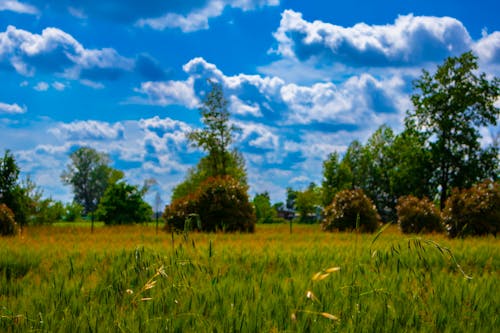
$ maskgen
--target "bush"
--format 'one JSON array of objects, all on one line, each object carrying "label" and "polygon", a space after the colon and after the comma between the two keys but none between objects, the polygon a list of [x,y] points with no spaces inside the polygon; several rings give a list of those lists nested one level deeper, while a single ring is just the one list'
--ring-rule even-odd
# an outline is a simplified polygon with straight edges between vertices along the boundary
[{"label": "bush", "polygon": [[164,215],[167,225],[167,229],[183,230],[187,221],[191,221],[193,215],[199,216],[200,226],[196,223],[192,226],[203,231],[216,231],[221,230],[230,232],[237,231],[254,232],[256,218],[253,208],[249,201],[246,186],[241,185],[238,181],[229,176],[209,178],[200,185],[197,191],[182,198],[176,200],[170,205],[166,207]]},{"label": "bush", "polygon": [[8,236],[17,234],[19,232],[19,228],[14,218],[14,214],[11,209],[4,204],[0,204],[0,235],[4,236]]},{"label": "bush", "polygon": [[500,230],[500,184],[489,181],[485,181],[467,189],[460,190],[454,189],[451,196],[447,199],[443,214],[443,219],[447,232],[450,237],[461,237],[471,235],[481,235],[492,234],[496,235]]},{"label": "bush", "polygon": [[398,204],[396,207],[398,219],[398,223],[403,233],[416,233],[439,232],[443,230],[440,213],[431,201],[427,198],[420,199],[414,196],[410,195],[408,196],[400,197],[398,200]]},{"label": "bush", "polygon": [[340,231],[357,229],[357,227],[364,232],[372,232],[376,230],[379,224],[380,218],[372,201],[366,196],[362,190],[358,189],[359,190],[344,190],[336,194],[332,203],[326,207],[322,224],[322,229],[325,231],[332,231],[337,228]]}]

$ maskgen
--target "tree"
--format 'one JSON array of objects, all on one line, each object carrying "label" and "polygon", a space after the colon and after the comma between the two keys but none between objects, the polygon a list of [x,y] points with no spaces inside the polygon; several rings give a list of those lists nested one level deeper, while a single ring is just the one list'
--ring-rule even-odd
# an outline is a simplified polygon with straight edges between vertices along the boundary
[{"label": "tree", "polygon": [[297,192],[296,203],[295,201],[297,211],[299,215],[299,221],[303,223],[312,223],[317,222],[318,218],[318,210],[321,203],[321,188],[317,186],[313,181],[304,191]]},{"label": "tree", "polygon": [[[207,156],[201,158],[198,164],[193,168],[189,169],[185,180],[173,189],[172,200],[179,199],[191,193],[196,189],[207,179],[214,176],[212,171],[209,157]],[[243,157],[237,150],[234,150],[226,153],[226,173],[234,179],[238,181],[241,185],[247,186],[245,165]]]},{"label": "tree", "polygon": [[270,197],[268,192],[263,192],[265,193],[256,194],[253,200],[253,203],[255,210],[257,221],[259,223],[274,223],[277,217],[277,212],[275,208],[271,206]]},{"label": "tree", "polygon": [[20,170],[16,162],[14,157],[10,151],[6,150],[3,158],[0,158],[0,204],[4,204],[13,212],[15,220],[21,227],[28,223],[29,213],[31,204],[25,188],[22,187],[18,180]]},{"label": "tree", "polygon": [[101,199],[97,211],[97,217],[109,225],[116,225],[129,224],[150,221],[152,217],[152,207],[144,201],[142,197],[145,193],[136,186],[130,185],[123,181],[109,185]]},{"label": "tree", "polygon": [[391,186],[391,190],[395,198],[410,195],[420,198],[433,196],[429,185],[432,175],[430,151],[425,146],[425,137],[411,128],[407,128],[401,133],[395,137],[388,153],[389,157],[393,162],[393,167],[389,174]]},{"label": "tree", "polygon": [[230,157],[229,151],[229,147],[233,141],[232,134],[238,129],[233,125],[229,125],[229,120],[228,101],[225,99],[221,85],[214,82],[210,82],[211,86],[211,90],[207,95],[200,110],[205,128],[199,130],[195,130],[188,134],[188,138],[195,147],[199,147],[208,152],[207,161],[209,165],[209,176],[215,177],[216,176],[226,175]]},{"label": "tree", "polygon": [[346,162],[342,161],[341,163],[339,160],[339,154],[336,152],[329,154],[328,158],[323,163],[322,202],[324,207],[325,207],[332,203],[335,194],[342,190],[351,188],[352,182],[352,176],[351,171]]},{"label": "tree", "polygon": [[64,183],[71,186],[74,194],[74,201],[83,207],[83,213],[87,215],[93,213],[96,209],[100,200],[109,184],[117,181],[123,177],[123,172],[112,169],[109,165],[110,161],[108,156],[93,149],[87,147],[83,147],[73,152],[70,156],[71,162],[65,171],[61,174],[61,178]]},{"label": "tree", "polygon": [[441,208],[442,210],[452,187],[467,187],[481,179],[498,177],[496,167],[491,171],[491,166],[498,166],[498,148],[482,149],[479,142],[481,136],[479,130],[482,126],[496,125],[500,110],[495,104],[500,95],[500,78],[493,78],[490,82],[484,73],[476,74],[478,68],[476,56],[470,51],[458,57],[451,57],[445,60],[444,64],[438,67],[433,76],[425,70],[420,78],[414,82],[415,94],[412,95],[414,110],[408,112],[409,123],[418,131],[426,136],[430,148],[434,173],[433,178],[434,186],[439,187]]},{"label": "tree", "polygon": [[227,107],[228,103],[223,94],[222,87],[218,83],[210,82],[212,89],[207,95],[200,110],[202,121],[205,126],[203,129],[195,130],[188,134],[188,138],[193,146],[201,148],[209,154],[201,158],[197,165],[189,170],[185,180],[174,188],[172,196],[172,200],[177,200],[191,193],[195,190],[208,178],[228,175],[240,182],[243,187],[247,185],[245,165],[242,155],[235,149],[229,149],[233,141],[232,134],[238,130],[235,126],[229,124],[229,113]]}]

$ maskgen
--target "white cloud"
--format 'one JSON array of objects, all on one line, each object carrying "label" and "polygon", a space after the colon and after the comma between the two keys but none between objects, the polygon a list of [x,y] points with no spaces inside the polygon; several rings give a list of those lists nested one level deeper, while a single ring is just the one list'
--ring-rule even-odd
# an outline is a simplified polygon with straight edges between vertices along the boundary
[{"label": "white cloud", "polygon": [[147,95],[147,100],[142,102],[154,105],[164,106],[176,104],[185,106],[192,109],[197,107],[199,105],[199,101],[195,94],[193,85],[194,83],[194,79],[190,78],[188,80],[184,81],[150,82],[152,81],[145,82],[140,85],[142,86],[134,91]]},{"label": "white cloud", "polygon": [[198,8],[195,9],[186,14],[182,14],[169,12],[159,17],[153,18],[145,18],[138,20],[136,24],[143,27],[148,26],[157,30],[162,30],[172,28],[177,28],[184,32],[190,32],[207,29],[209,28],[209,20],[213,18],[221,16],[226,7],[238,8],[244,11],[252,10],[259,7],[268,6],[274,6],[279,5],[280,0],[239,0],[235,1],[229,0],[209,0],[204,7]]},{"label": "white cloud", "polygon": [[243,115],[250,115],[256,117],[262,117],[262,113],[261,113],[259,105],[255,103],[251,103],[247,104],[234,95],[233,95],[229,97],[230,105],[230,109],[233,114],[245,116]]},{"label": "white cloud", "polygon": [[71,79],[85,78],[90,74],[92,78],[99,79],[114,78],[119,72],[130,71],[134,68],[134,61],[121,56],[113,49],[108,48],[98,49],[87,49],[69,34],[59,29],[50,27],[43,30],[41,34],[35,34],[9,25],[5,32],[0,32],[0,61],[6,61],[20,74],[26,76],[33,76],[37,70],[47,71],[56,74],[60,74]]},{"label": "white cloud", "polygon": [[13,104],[9,104],[1,102],[0,103],[0,113],[13,114],[21,114],[26,112],[27,111],[27,107],[25,106],[19,106],[19,105],[15,103]]},{"label": "white cloud", "polygon": [[313,59],[326,59],[356,66],[393,66],[399,64],[418,64],[428,61],[438,61],[449,55],[459,54],[470,49],[472,42],[471,37],[461,22],[453,18],[424,16],[404,15],[398,17],[393,24],[383,25],[368,25],[364,23],[357,24],[352,27],[344,27],[320,21],[309,22],[303,19],[302,14],[291,10],[287,10],[282,13],[280,25],[274,36],[278,43],[278,47],[274,51],[283,56],[302,60]]},{"label": "white cloud", "polygon": [[42,81],[35,85],[34,89],[41,92],[43,91],[47,91],[49,88],[49,87],[48,83]]},{"label": "white cloud", "polygon": [[104,122],[90,120],[86,121],[77,121],[70,123],[62,123],[48,131],[60,139],[67,140],[116,140],[124,138],[124,126],[120,123],[115,123],[114,125]]},{"label": "white cloud", "polygon": [[11,11],[16,12],[22,14],[28,14],[35,15],[39,14],[39,12],[37,8],[31,5],[26,4],[18,1],[16,0],[0,0],[0,11]]}]

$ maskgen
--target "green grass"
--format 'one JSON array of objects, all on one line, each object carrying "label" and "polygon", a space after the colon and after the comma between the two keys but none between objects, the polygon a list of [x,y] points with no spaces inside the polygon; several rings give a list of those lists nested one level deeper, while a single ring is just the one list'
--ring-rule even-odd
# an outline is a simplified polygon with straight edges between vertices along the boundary
[{"label": "green grass", "polygon": [[500,327],[500,285],[500,241],[492,237],[450,240],[440,235],[409,237],[402,235],[392,226],[377,237],[352,233],[322,233],[317,226],[296,225],[291,235],[287,225],[259,226],[255,234],[203,234],[175,235],[173,243],[171,235],[162,232],[157,235],[151,226],[99,227],[91,235],[89,227],[39,227],[26,229],[20,238],[0,238],[0,331],[13,332],[39,331],[112,332],[308,332],[494,332]]}]

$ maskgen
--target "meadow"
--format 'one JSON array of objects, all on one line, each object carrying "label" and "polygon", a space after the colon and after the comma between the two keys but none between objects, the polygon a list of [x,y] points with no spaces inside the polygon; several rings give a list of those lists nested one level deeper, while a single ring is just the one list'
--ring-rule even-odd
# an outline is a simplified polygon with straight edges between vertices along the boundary
[{"label": "meadow", "polygon": [[291,235],[287,225],[257,225],[255,234],[171,234],[163,232],[156,234],[154,226],[97,227],[92,235],[88,226],[64,226],[27,227],[21,236],[0,239],[0,332],[46,331],[51,332],[381,332],[495,332],[500,326],[500,240],[494,237],[458,239],[451,240],[442,235],[409,236],[401,234],[394,225],[376,234],[340,233],[324,233],[315,225],[296,225]]}]

